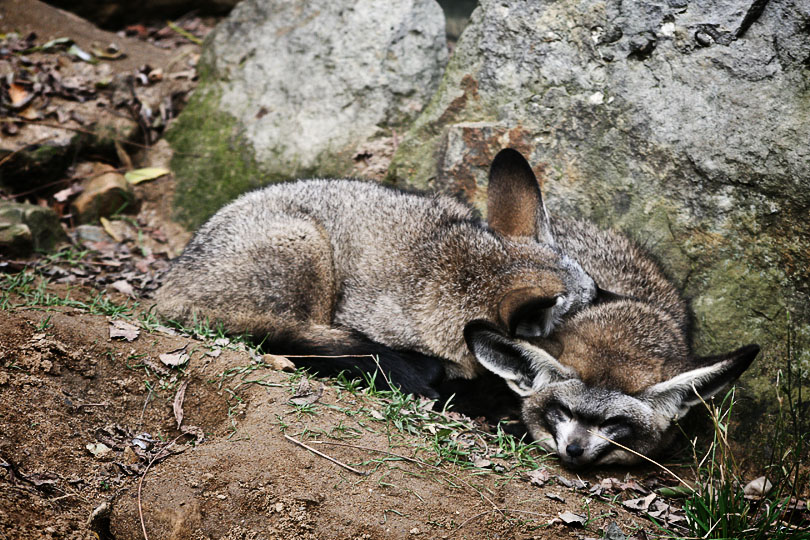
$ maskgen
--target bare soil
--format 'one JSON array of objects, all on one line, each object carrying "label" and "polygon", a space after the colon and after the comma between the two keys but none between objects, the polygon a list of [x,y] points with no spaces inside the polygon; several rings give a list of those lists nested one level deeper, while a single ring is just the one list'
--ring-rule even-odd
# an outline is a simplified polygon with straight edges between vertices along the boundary
[{"label": "bare soil", "polygon": [[[304,408],[290,403],[300,377],[266,369],[252,369],[249,353],[224,349],[217,358],[206,354],[218,347],[191,338],[144,331],[132,342],[111,339],[108,319],[66,307],[50,311],[19,308],[0,312],[0,538],[142,538],[141,513],[148,538],[578,538],[595,537],[612,520],[628,533],[651,524],[580,489],[568,488],[553,480],[541,488],[527,481],[524,468],[501,473],[443,463],[430,450],[430,432],[422,436],[407,435],[382,418],[384,402],[327,385],[321,399]],[[183,425],[200,427],[206,438],[202,443],[178,430],[172,406],[181,382],[186,382]],[[157,357],[185,346],[192,359],[180,370],[164,368]],[[285,435],[308,443],[325,454],[366,474],[360,476],[288,440]],[[566,511],[595,518],[583,529],[563,524],[557,516]],[[104,441],[111,449],[106,455],[94,455],[86,446]],[[546,472],[576,481],[576,477],[550,463]],[[139,450],[137,438],[154,440],[154,447]],[[598,484],[600,475],[581,478]],[[41,332],[45,317],[51,325]],[[139,502],[139,480],[144,479]],[[335,443],[316,446],[312,441]],[[564,502],[547,497],[558,494]]]}]

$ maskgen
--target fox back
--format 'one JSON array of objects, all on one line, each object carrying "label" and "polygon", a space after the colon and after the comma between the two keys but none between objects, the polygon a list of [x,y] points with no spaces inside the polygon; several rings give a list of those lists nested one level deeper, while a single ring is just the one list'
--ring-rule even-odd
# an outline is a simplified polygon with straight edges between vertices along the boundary
[{"label": "fox back", "polygon": [[510,387],[522,397],[522,416],[531,435],[549,450],[557,453],[566,465],[575,467],[592,464],[630,463],[639,459],[637,454],[653,455],[671,440],[673,420],[683,416],[689,409],[732,383],[751,363],[760,349],[755,344],[716,357],[696,358],[691,354],[688,304],[652,258],[624,235],[599,229],[590,223],[568,219],[555,221],[553,233],[559,247],[579,262],[598,284],[597,302],[568,317],[550,337],[514,339],[497,326],[481,321],[474,321],[465,328],[467,343],[483,365],[506,380]]},{"label": "fox back", "polygon": [[476,318],[496,322],[523,337],[547,335],[558,320],[588,304],[596,293],[593,281],[580,266],[549,242],[551,232],[537,181],[528,163],[514,150],[504,150],[495,157],[490,172],[490,209],[497,200],[497,210],[490,210],[490,226],[476,217],[470,207],[450,197],[400,191],[374,183],[354,180],[309,180],[275,185],[248,193],[221,209],[197,231],[183,253],[175,260],[155,298],[161,315],[186,323],[196,317],[220,322],[228,331],[266,338],[265,347],[281,342],[301,353],[361,354],[369,341],[395,351],[408,351],[441,361],[448,376],[471,378],[481,369],[463,340],[463,325]]}]

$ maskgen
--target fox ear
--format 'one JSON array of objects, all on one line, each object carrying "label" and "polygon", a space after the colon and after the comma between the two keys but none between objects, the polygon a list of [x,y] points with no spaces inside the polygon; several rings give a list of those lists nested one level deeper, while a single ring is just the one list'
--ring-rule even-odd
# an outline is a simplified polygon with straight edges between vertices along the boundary
[{"label": "fox ear", "polygon": [[593,301],[593,305],[597,305],[606,303],[630,298],[604,289],[603,289],[597,285],[596,290],[596,294]]},{"label": "fox ear", "polygon": [[647,402],[657,410],[668,417],[675,418],[685,415],[692,406],[710,398],[735,381],[750,365],[758,354],[760,349],[759,345],[752,344],[723,355],[705,358],[698,360],[703,366],[678,375],[669,380],[657,384],[644,391],[639,398]]},{"label": "fox ear", "polygon": [[524,157],[516,150],[509,148],[500,151],[491,164],[489,174],[487,211],[489,224],[492,229],[505,236],[511,237],[518,236],[533,237],[540,241],[550,245],[554,244],[548,216],[537,179],[531,167]]},{"label": "fox ear", "polygon": [[464,337],[469,349],[485,368],[504,379],[513,391],[524,397],[530,395],[542,386],[558,380],[571,378],[574,372],[561,364],[542,349],[514,340],[503,334],[498,327],[486,321],[474,319],[464,327]]},{"label": "fox ear", "polygon": [[544,294],[541,289],[534,287],[527,287],[509,291],[500,301],[498,305],[498,315],[503,326],[508,329],[510,336],[525,337],[531,337],[546,336],[551,333],[555,322],[553,314],[553,309],[561,299],[557,297],[550,297]]}]

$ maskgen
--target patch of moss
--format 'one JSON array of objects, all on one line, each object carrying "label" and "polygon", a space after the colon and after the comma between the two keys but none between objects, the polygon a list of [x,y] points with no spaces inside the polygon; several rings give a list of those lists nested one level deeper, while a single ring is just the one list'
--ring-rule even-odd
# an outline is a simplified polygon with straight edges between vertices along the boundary
[{"label": "patch of moss", "polygon": [[198,226],[226,203],[246,191],[256,188],[274,179],[262,175],[236,119],[219,108],[220,94],[212,88],[199,87],[188,104],[166,135],[174,151],[171,166],[177,180],[174,204],[177,219],[191,228]]}]

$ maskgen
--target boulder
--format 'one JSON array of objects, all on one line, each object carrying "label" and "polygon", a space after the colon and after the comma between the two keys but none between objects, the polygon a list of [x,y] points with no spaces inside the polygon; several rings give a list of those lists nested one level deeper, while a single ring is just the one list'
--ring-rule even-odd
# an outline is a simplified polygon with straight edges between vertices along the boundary
[{"label": "boulder", "polygon": [[52,209],[31,204],[6,201],[0,201],[0,254],[10,256],[27,256],[35,250],[42,251],[50,251],[60,242],[67,241],[67,237],[60,223],[59,218]]},{"label": "boulder", "polygon": [[763,403],[772,401],[776,368],[783,367],[790,338],[798,361],[810,362],[810,220],[806,219],[810,202],[810,33],[810,4],[795,0],[781,2],[673,1],[538,2],[481,0],[455,49],[437,93],[399,146],[387,176],[391,182],[465,194],[483,209],[488,164],[500,147],[513,146],[526,153],[545,183],[544,188],[550,212],[582,217],[625,231],[654,252],[692,300],[698,353],[717,353],[754,341],[765,346],[759,360],[743,379]]},{"label": "boulder", "polygon": [[393,3],[382,0],[317,0],[313,1],[247,0],[240,3],[206,40],[199,66],[200,84],[189,103],[167,135],[176,153],[171,165],[178,180],[176,202],[181,217],[189,224],[198,224],[237,194],[271,181],[310,175],[345,175],[352,171],[357,148],[371,139],[392,138],[420,112],[438,84],[447,56],[443,12],[435,0],[408,0]]}]

